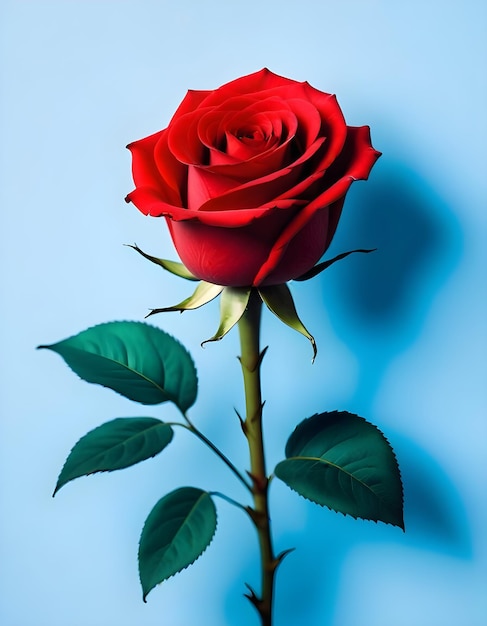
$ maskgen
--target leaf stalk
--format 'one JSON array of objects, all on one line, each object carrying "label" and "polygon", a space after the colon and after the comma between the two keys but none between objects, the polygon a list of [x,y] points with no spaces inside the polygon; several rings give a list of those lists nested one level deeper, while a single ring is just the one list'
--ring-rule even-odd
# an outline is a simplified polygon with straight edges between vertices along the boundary
[{"label": "leaf stalk", "polygon": [[217,455],[229,468],[232,472],[246,488],[248,490],[252,493],[252,487],[242,474],[223,452],[220,451],[218,447],[201,432],[190,420],[186,414],[183,414],[184,419],[186,420],[187,424],[177,422],[171,425],[178,425],[184,428],[193,434],[199,439]]}]

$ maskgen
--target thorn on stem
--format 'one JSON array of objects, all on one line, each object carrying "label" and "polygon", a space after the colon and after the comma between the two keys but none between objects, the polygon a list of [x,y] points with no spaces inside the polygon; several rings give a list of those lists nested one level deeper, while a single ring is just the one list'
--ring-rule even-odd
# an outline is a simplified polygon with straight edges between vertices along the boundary
[{"label": "thorn on stem", "polygon": [[259,492],[263,493],[267,489],[268,481],[267,477],[261,477],[254,475],[251,471],[246,470],[247,475],[248,475],[252,482],[253,486],[255,492]]},{"label": "thorn on stem", "polygon": [[235,407],[234,410],[239,420],[241,428],[245,436],[247,436],[248,429],[245,421],[241,416]]},{"label": "thorn on stem", "polygon": [[269,347],[270,346],[266,346],[260,353],[259,355],[258,366],[260,366],[262,362],[265,355],[266,354]]},{"label": "thorn on stem", "polygon": [[255,411],[255,413],[247,419],[252,423],[259,422],[262,418],[263,410],[265,404],[265,400],[260,405],[259,409]]},{"label": "thorn on stem", "polygon": [[275,563],[275,569],[277,569],[277,568],[287,555],[288,555],[296,549],[294,548],[290,548],[283,551],[276,556],[274,561]]},{"label": "thorn on stem", "polygon": [[244,596],[249,599],[250,602],[258,609],[261,602],[254,590],[248,583],[245,583],[245,585],[249,591],[249,593],[245,593]]}]

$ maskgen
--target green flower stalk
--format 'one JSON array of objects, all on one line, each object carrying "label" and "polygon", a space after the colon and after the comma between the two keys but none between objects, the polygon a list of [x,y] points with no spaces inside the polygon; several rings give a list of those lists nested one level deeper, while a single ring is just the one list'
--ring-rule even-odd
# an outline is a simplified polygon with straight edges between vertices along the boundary
[{"label": "green flower stalk", "polygon": [[250,459],[250,476],[253,486],[252,490],[254,505],[250,513],[258,534],[261,562],[261,594],[259,597],[251,588],[248,596],[260,614],[262,626],[271,626],[275,572],[278,564],[273,551],[268,502],[268,493],[269,481],[267,475],[264,449],[262,416],[263,410],[260,370],[264,352],[260,352],[260,326],[262,301],[254,291],[251,295],[246,310],[238,323],[241,351],[240,361],[242,370],[245,393],[246,415],[242,425],[248,443]]}]

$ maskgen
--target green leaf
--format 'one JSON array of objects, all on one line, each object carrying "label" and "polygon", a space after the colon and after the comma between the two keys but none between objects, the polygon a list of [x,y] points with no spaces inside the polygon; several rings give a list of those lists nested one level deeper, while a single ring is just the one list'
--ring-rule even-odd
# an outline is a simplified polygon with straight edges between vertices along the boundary
[{"label": "green leaf", "polygon": [[199,279],[192,274],[181,262],[177,262],[169,260],[162,259],[149,255],[141,250],[136,244],[133,245],[125,244],[135,250],[144,257],[153,263],[154,263],[173,274],[191,281],[198,281]]},{"label": "green leaf", "polygon": [[220,324],[214,336],[202,343],[202,345],[208,342],[217,341],[221,340],[238,322],[244,313],[248,303],[251,291],[251,288],[245,288],[225,287],[223,290],[220,303]]},{"label": "green leaf", "polygon": [[98,427],[88,433],[78,441],[71,451],[60,474],[53,496],[57,493],[60,488],[73,479],[98,472],[119,470],[133,465],[154,456],[163,450],[171,441],[173,437],[173,430],[171,426],[157,419],[149,417],[140,417],[136,418],[117,418]]},{"label": "green leaf", "polygon": [[354,517],[384,522],[404,528],[403,515],[403,492],[399,469],[393,450],[383,434],[374,426],[361,417],[345,412],[334,412],[314,415],[299,424],[288,440],[285,453],[287,458],[275,467],[275,475],[302,496],[318,504]]},{"label": "green leaf", "polygon": [[206,304],[218,296],[223,291],[224,287],[203,281],[201,281],[192,295],[176,305],[163,308],[154,309],[149,313],[148,317],[154,314],[166,312],[192,310],[200,307]]},{"label": "green leaf", "polygon": [[286,284],[260,288],[258,290],[262,300],[266,305],[281,321],[306,337],[311,342],[313,350],[313,357],[312,361],[314,361],[317,353],[316,343],[313,337],[304,326],[298,316],[290,290]]},{"label": "green leaf", "polygon": [[139,547],[139,573],[145,602],[148,594],[154,587],[192,564],[206,549],[211,542],[217,527],[216,509],[208,492],[192,487],[185,487],[176,490],[163,497],[155,506],[146,520],[141,536]]},{"label": "green leaf", "polygon": [[136,402],[147,405],[158,404],[169,401],[173,402],[184,413],[195,401],[197,393],[197,375],[191,356],[181,344],[164,331],[140,322],[110,322],[93,327],[56,344],[39,346],[39,348],[49,349],[59,354],[73,371],[85,381],[105,386]]},{"label": "green leaf", "polygon": [[336,262],[343,259],[351,254],[358,253],[368,253],[373,252],[377,249],[358,249],[356,250],[350,251],[342,253],[331,259],[323,262],[317,265],[312,268],[307,272],[294,280],[299,281],[303,281],[308,280],[314,277],[329,267]]}]

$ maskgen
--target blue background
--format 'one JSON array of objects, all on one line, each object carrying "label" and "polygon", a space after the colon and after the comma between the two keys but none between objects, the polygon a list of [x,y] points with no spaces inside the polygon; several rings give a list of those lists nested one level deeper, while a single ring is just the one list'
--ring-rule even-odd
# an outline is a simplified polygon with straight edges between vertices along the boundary
[{"label": "blue background", "polygon": [[[2,282],[0,472],[0,622],[5,626],[185,626],[189,624],[249,626],[258,620],[242,595],[244,581],[258,586],[256,537],[248,519],[224,501],[218,502],[219,528],[211,547],[195,565],[153,591],[143,605],[137,575],[136,550],[142,524],[155,502],[168,491],[186,483],[243,497],[242,489],[222,464],[182,431],[162,455],[125,471],[77,480],[50,497],[64,459],[77,438],[101,423],[119,416],[153,415],[172,420],[177,414],[170,406],[145,410],[105,389],[78,381],[56,355],[33,350],[39,343],[53,343],[97,323],[118,319],[141,320],[149,308],[171,305],[187,295],[192,285],[165,274],[121,244],[134,242],[155,255],[176,258],[162,220],[146,218],[122,199],[132,188],[127,143],[164,128],[187,89],[209,89],[263,67],[337,95],[349,125],[371,125],[374,146],[383,153],[368,182],[353,185],[330,255],[357,247],[378,247],[374,255],[350,257],[313,281],[291,286],[302,318],[317,340],[320,354],[312,367],[309,343],[266,313],[263,326],[264,342],[271,346],[263,366],[267,444],[270,467],[281,459],[286,438],[297,422],[316,412],[333,409],[355,411],[381,426],[396,449],[404,476],[406,534],[390,526],[350,519],[304,502],[276,480],[271,490],[276,549],[296,548],[279,569],[275,626],[481,626],[487,617],[486,396],[486,109],[486,3],[473,0],[293,2],[283,0],[207,1],[3,1],[1,9],[1,278]],[[236,331],[216,345],[198,346],[217,329],[218,305],[213,303],[196,313],[155,317],[154,322],[186,343],[196,361],[202,386],[191,418],[243,468],[248,464],[234,409],[243,410]]]}]

